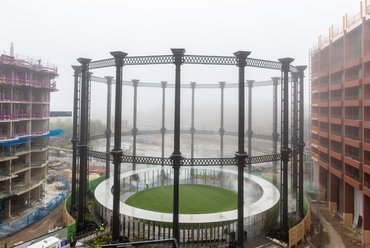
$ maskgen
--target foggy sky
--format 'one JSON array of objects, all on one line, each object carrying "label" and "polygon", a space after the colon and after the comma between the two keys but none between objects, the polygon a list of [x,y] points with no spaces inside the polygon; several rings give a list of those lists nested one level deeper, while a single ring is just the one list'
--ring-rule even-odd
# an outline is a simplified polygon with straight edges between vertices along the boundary
[{"label": "foggy sky", "polygon": [[[0,18],[1,28],[0,51],[9,50],[10,42],[15,43],[15,53],[41,59],[44,63],[51,62],[58,66],[57,92],[51,94],[51,110],[72,110],[72,96],[73,72],[70,66],[77,63],[77,57],[86,57],[94,60],[111,57],[109,52],[118,50],[126,52],[130,55],[150,55],[171,54],[170,48],[185,48],[188,54],[221,55],[231,56],[235,51],[242,50],[252,51],[250,57],[273,60],[287,56],[295,58],[294,65],[308,65],[309,50],[317,41],[318,35],[323,34],[327,35],[329,27],[333,24],[341,24],[343,14],[359,12],[359,0],[243,0],[158,0],[154,1],[132,0],[61,0],[57,1],[43,0],[0,0],[1,13]],[[194,67],[185,65],[183,69],[182,82],[215,83],[223,80],[234,84],[237,79],[237,67]],[[124,80],[139,79],[146,82],[174,81],[173,66],[137,66],[124,69]],[[152,112],[153,106],[160,106],[160,89],[151,92],[139,91],[139,95],[142,99],[139,105],[139,117]],[[101,99],[106,93],[104,85],[94,85],[93,102],[93,117],[104,119],[105,105]],[[219,101],[219,90],[205,93],[210,97],[196,97],[197,104],[204,104],[206,109],[216,104],[218,115]],[[267,72],[256,69],[246,69],[246,79],[267,80],[272,76],[279,76],[279,72]],[[267,91],[257,89],[253,106],[264,103],[267,99],[271,100],[271,89]],[[114,70],[93,71],[96,76],[114,75]],[[123,94],[127,105],[132,98],[132,92],[130,88]],[[229,105],[236,102],[236,94],[231,92]],[[189,100],[190,91],[184,95],[185,102]],[[130,115],[131,111],[124,108],[124,114]],[[167,103],[172,105],[170,92]],[[182,108],[189,112],[190,105]],[[270,107],[261,107],[262,113],[265,108],[269,111]]]}]

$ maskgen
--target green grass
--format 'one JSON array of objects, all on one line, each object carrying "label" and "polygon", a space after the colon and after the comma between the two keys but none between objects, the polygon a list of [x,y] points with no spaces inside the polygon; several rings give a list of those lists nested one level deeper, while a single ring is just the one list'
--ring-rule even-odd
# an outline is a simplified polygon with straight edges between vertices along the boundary
[{"label": "green grass", "polygon": [[[180,185],[180,191],[179,195],[180,199],[180,206],[179,210],[180,214],[196,214],[213,213],[232,210],[237,208],[237,193],[230,190],[206,185],[197,185],[188,184],[184,185]],[[126,200],[125,204],[138,208],[159,212],[168,213],[172,213],[173,195],[173,185],[156,187],[139,192],[133,195]]]}]

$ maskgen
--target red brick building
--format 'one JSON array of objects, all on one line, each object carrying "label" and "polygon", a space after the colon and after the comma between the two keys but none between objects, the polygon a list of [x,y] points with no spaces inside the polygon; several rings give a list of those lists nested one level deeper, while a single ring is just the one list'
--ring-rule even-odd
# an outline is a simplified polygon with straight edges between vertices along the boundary
[{"label": "red brick building", "polygon": [[370,5],[366,1],[359,14],[343,17],[343,24],[339,27],[332,26],[327,37],[319,37],[318,45],[311,51],[312,104],[311,109],[312,113],[311,117],[312,123],[311,137],[312,157],[315,163],[316,175],[316,182],[320,199],[328,201],[330,210],[343,216],[343,225],[350,227],[358,227],[362,232],[363,243],[370,243]]}]

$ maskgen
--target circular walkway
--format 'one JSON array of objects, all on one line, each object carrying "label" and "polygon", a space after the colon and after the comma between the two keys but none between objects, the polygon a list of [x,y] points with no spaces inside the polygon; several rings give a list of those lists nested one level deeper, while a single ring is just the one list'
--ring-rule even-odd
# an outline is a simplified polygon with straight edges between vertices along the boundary
[{"label": "circular walkway", "polygon": [[[258,184],[262,189],[262,195],[258,200],[253,203],[248,205],[244,205],[244,218],[260,214],[271,208],[279,201],[280,195],[278,189],[271,183],[259,177],[245,173],[244,174],[244,178]],[[207,223],[237,220],[237,210],[232,210],[230,211],[207,214],[179,214],[179,223]],[[128,205],[120,201],[120,214],[135,218],[160,222],[167,222],[171,223],[173,220],[173,215],[168,213],[163,213],[140,209]],[[110,178],[102,182],[95,190],[95,197],[100,204],[106,208],[112,210],[113,208],[113,196],[111,190],[113,186],[113,177]],[[159,165],[158,167],[154,167],[121,173],[121,179],[129,177],[132,175],[151,171],[161,169]],[[197,169],[201,169],[217,171],[221,171],[220,167],[197,167]],[[237,171],[223,168],[222,171],[226,173],[232,174],[237,176]],[[254,190],[246,187],[245,186],[244,191]]]}]

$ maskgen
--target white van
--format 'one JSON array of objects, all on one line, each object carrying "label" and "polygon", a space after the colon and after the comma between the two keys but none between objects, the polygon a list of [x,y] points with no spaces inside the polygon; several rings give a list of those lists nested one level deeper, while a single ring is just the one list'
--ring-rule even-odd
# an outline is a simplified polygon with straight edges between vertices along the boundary
[{"label": "white van", "polygon": [[40,241],[29,246],[26,247],[29,248],[61,248],[60,243],[60,239],[59,239],[55,237],[49,237]]}]

